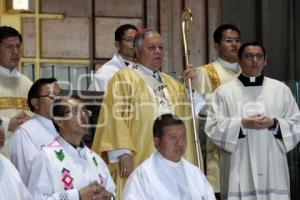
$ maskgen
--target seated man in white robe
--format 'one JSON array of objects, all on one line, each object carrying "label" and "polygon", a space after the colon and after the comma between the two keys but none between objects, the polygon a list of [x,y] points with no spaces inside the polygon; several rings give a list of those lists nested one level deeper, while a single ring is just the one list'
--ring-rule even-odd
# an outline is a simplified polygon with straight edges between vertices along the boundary
[{"label": "seated man in white robe", "polygon": [[193,165],[182,157],[185,152],[187,143],[186,135],[187,133],[183,121],[176,116],[171,114],[164,114],[155,120],[153,128],[154,143],[157,150],[157,152],[151,154],[151,156],[147,159],[138,167],[132,173],[126,183],[123,195],[123,200],[147,200],[151,199],[164,200],[170,199],[175,200],[198,200],[202,199],[207,200],[215,200],[213,189],[200,169]]},{"label": "seated man in white robe", "polygon": [[[2,155],[0,153],[0,199],[3,200],[31,200],[33,199],[30,194],[26,187],[23,183],[17,170],[16,169],[9,160]],[[0,124],[0,148],[2,148],[4,144],[4,131],[2,126]],[[0,119],[0,123],[2,123],[1,121]]]},{"label": "seated man in white robe", "polygon": [[57,84],[55,78],[42,78],[34,82],[28,93],[27,103],[30,109],[35,115],[33,118],[23,124],[16,130],[9,147],[9,156],[11,161],[15,166],[17,168],[24,183],[27,185],[29,174],[29,170],[32,162],[34,158],[41,150],[41,146],[46,145],[52,142],[58,135],[58,134],[53,124],[50,113],[51,106],[54,100],[58,98],[61,94],[61,90]]},{"label": "seated man in white robe", "polygon": [[89,118],[91,111],[87,110],[82,102],[74,98],[69,97],[59,99],[54,102],[52,112],[54,124],[60,135],[50,144],[44,147],[39,155],[33,160],[28,183],[28,187],[37,200],[49,199],[66,200],[64,199],[74,200],[88,200],[95,199],[100,200],[109,199],[114,199],[115,185],[111,177],[108,169],[103,160],[95,153],[83,144],[82,140],[83,136],[89,133]]}]

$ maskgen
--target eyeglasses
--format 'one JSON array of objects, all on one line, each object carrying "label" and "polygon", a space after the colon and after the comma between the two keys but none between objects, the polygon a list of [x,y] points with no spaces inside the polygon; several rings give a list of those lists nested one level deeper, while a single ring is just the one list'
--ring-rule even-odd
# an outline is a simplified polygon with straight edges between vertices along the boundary
[{"label": "eyeglasses", "polygon": [[92,111],[88,110],[89,109],[83,108],[81,109],[77,107],[73,107],[72,109],[67,111],[63,113],[65,115],[71,113],[72,113],[72,114],[77,116],[78,114],[83,115],[90,117],[92,116]]},{"label": "eyeglasses", "polygon": [[55,100],[60,98],[61,96],[62,95],[58,95],[51,93],[44,95],[38,95],[37,98],[46,97],[52,100]]},{"label": "eyeglasses", "polygon": [[244,54],[243,56],[246,60],[251,61],[255,59],[253,58],[255,58],[260,61],[264,59],[265,57],[265,55],[263,54],[258,54],[246,53],[248,54]]},{"label": "eyeglasses", "polygon": [[125,42],[130,44],[134,43],[134,38],[132,37],[125,37],[121,39],[123,40],[121,41],[125,41]]},{"label": "eyeglasses", "polygon": [[240,39],[238,38],[226,38],[221,40],[226,43],[231,45],[232,44],[237,43],[235,44],[240,44]]}]

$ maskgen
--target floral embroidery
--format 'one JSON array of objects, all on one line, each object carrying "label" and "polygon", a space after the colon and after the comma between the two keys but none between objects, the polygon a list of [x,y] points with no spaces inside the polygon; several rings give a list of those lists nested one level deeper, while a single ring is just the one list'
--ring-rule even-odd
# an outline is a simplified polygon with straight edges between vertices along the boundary
[{"label": "floral embroidery", "polygon": [[104,181],[104,178],[100,175],[102,174],[98,174],[99,176],[99,181],[100,185],[103,185]]},{"label": "floral embroidery", "polygon": [[63,168],[62,173],[62,179],[61,179],[64,184],[64,189],[67,190],[73,189],[73,183],[74,179],[71,174],[69,170],[65,168]]},{"label": "floral embroidery", "polygon": [[55,151],[56,156],[60,161],[64,161],[63,160],[65,156],[64,153],[62,149],[59,150],[61,151]]},{"label": "floral embroidery", "polygon": [[59,200],[69,200],[68,193],[66,192],[61,192],[59,195]]},{"label": "floral embroidery", "polygon": [[93,161],[96,166],[97,167],[98,167],[98,163],[95,157],[93,157]]}]

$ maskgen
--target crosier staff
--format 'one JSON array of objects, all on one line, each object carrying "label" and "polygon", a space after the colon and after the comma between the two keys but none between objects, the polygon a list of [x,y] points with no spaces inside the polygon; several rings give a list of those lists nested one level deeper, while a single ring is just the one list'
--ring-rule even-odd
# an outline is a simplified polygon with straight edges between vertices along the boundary
[{"label": "crosier staff", "polygon": [[[188,79],[189,95],[191,103],[192,120],[193,124],[193,130],[195,142],[197,159],[197,164],[200,169],[203,169],[203,164],[201,158],[201,149],[196,127],[195,112],[193,101],[193,92],[191,78],[189,77]],[[184,48],[185,62],[185,66],[187,66],[190,64],[189,61],[189,57],[190,53],[187,42],[187,34],[189,31],[189,29],[188,20],[192,21],[192,13],[190,9],[189,8],[185,8],[183,11],[182,18],[182,26],[183,42]]]}]

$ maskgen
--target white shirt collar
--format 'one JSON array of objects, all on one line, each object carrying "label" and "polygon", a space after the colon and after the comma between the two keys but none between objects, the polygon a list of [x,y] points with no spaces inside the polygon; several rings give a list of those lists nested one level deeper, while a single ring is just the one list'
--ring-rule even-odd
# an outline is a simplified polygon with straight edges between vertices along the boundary
[{"label": "white shirt collar", "polygon": [[118,59],[119,60],[124,63],[126,64],[127,63],[135,63],[132,61],[126,60],[121,54],[117,53],[115,53],[115,54]]},{"label": "white shirt collar", "polygon": [[239,67],[238,64],[239,63],[231,63],[224,60],[219,57],[218,56],[217,60],[221,65],[222,66],[229,69],[236,71],[237,71]]},{"label": "white shirt collar", "polygon": [[53,123],[52,120],[49,119],[44,117],[45,116],[42,116],[38,114],[36,114],[35,117],[49,132],[55,136],[58,136],[59,134],[57,132],[56,128],[55,128]]},{"label": "white shirt collar", "polygon": [[160,71],[155,71],[140,64],[139,63],[139,67],[140,67],[148,74],[152,76],[156,73],[158,77],[159,75],[160,77]]},{"label": "white shirt collar", "polygon": [[81,147],[77,147],[75,148],[61,136],[59,136],[58,138],[57,136],[57,141],[62,145],[64,150],[67,152],[68,152],[69,155],[73,157],[85,157],[86,153],[88,152],[88,148],[85,146]]},{"label": "white shirt collar", "polygon": [[0,74],[4,76],[15,77],[20,77],[21,75],[21,73],[15,68],[11,71],[4,67],[0,65]]},{"label": "white shirt collar", "polygon": [[168,166],[171,167],[176,167],[174,168],[181,167],[182,165],[182,159],[181,159],[177,162],[172,161],[165,158],[161,153],[157,151],[157,154],[160,159]]},{"label": "white shirt collar", "polygon": [[15,68],[11,71],[0,65],[0,74],[4,76],[19,77],[21,76],[21,73]]}]

